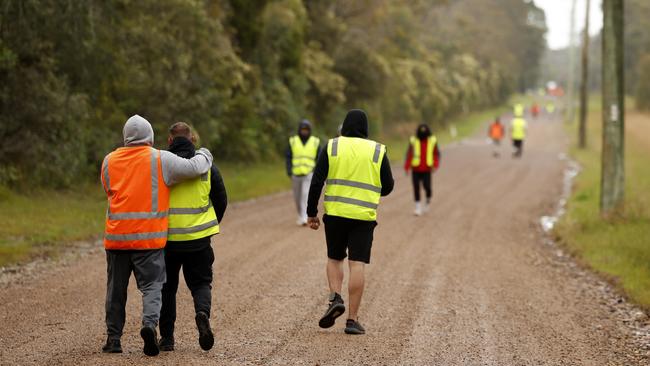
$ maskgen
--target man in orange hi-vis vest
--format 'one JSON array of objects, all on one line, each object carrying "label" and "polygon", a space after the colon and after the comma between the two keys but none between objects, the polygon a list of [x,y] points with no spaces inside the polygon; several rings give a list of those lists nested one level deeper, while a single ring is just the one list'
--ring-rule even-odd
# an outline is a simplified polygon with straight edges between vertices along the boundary
[{"label": "man in orange hi-vis vest", "polygon": [[128,119],[123,129],[124,146],[108,154],[104,159],[101,170],[101,181],[108,198],[108,206],[105,227],[104,242],[107,258],[107,290],[105,308],[108,340],[102,349],[103,353],[122,353],[120,340],[125,322],[125,310],[129,278],[132,271],[143,300],[142,328],[140,333],[144,343],[144,354],[155,357],[159,352],[156,329],[159,320],[161,307],[161,289],[166,280],[163,249],[167,240],[169,200],[169,187],[184,180],[202,175],[210,169],[213,157],[207,149],[200,149],[192,159],[185,159],[167,151],[153,149],[153,130],[149,122],[136,114]]},{"label": "man in orange hi-vis vest", "polygon": [[494,122],[489,125],[488,134],[491,140],[494,147],[493,154],[494,157],[499,157],[500,153],[499,151],[500,143],[505,134],[505,130],[503,125],[501,123],[499,117],[496,117]]}]

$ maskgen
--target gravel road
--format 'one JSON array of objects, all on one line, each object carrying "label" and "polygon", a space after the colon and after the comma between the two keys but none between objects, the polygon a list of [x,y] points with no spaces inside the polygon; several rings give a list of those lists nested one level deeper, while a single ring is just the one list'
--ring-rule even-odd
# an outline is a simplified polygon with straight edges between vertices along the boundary
[{"label": "gravel road", "polygon": [[[423,217],[414,217],[410,181],[396,168],[396,190],[382,202],[360,318],[368,333],[364,336],[344,335],[342,317],[334,328],[322,331],[316,324],[326,306],[325,249],[324,232],[295,227],[293,201],[287,192],[231,206],[222,225],[222,233],[212,240],[216,255],[213,324],[217,339],[214,350],[201,352],[197,340],[188,288],[181,286],[175,351],[151,358],[142,355],[139,333],[141,302],[133,280],[130,285],[126,327],[122,343],[125,353],[117,356],[101,354],[104,337],[105,256],[100,248],[43,269],[16,276],[0,287],[0,365],[174,365],[353,365],[648,365],[648,361],[628,327],[613,308],[600,283],[578,267],[559,259],[538,226],[539,217],[553,212],[562,188],[562,177],[566,162],[558,157],[567,147],[561,123],[545,119],[532,121],[522,159],[511,159],[509,146],[504,146],[501,159],[491,157],[491,148],[479,137],[443,150],[441,170],[435,175],[433,209]],[[388,152],[396,163],[404,152]],[[647,322],[642,313],[636,321]]]}]

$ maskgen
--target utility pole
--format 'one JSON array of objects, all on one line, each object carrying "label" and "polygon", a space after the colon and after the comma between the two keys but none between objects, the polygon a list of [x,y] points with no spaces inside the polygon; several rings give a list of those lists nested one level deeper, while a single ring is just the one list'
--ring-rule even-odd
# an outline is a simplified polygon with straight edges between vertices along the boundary
[{"label": "utility pole", "polygon": [[582,75],[580,97],[580,117],[579,124],[578,147],[582,149],[586,148],[586,131],[588,100],[587,101],[588,78],[588,67],[589,37],[589,28],[590,0],[586,0],[586,5],[585,26],[583,36],[582,59]]},{"label": "utility pole", "polygon": [[567,108],[565,117],[567,122],[573,123],[575,116],[575,18],[576,4],[577,0],[572,0],[572,3],[570,17],[569,51],[569,65],[568,69],[567,96]]},{"label": "utility pole", "polygon": [[601,215],[608,217],[613,214],[622,212],[624,204],[624,111],[624,72],[623,68],[624,52],[623,26],[624,22],[624,0],[603,0],[603,13],[604,19],[602,35],[603,44],[602,55],[603,69],[602,92],[602,119],[603,123],[601,189],[601,200],[600,205]]}]

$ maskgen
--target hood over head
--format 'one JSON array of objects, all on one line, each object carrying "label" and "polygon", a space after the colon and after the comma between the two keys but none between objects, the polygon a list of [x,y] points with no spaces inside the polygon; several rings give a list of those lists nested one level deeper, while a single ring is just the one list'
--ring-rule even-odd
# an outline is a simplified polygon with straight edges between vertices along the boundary
[{"label": "hood over head", "polygon": [[311,133],[312,127],[311,123],[310,121],[306,119],[303,119],[299,122],[298,127],[298,133],[299,133],[301,129],[305,128],[309,130]]},{"label": "hood over head", "polygon": [[341,136],[348,137],[353,137],[368,138],[368,122],[366,113],[362,110],[358,109],[353,109],[348,112],[344,120],[343,124],[341,128]]},{"label": "hood over head", "polygon": [[154,134],[151,124],[144,118],[136,114],[136,115],[130,117],[126,122],[123,129],[123,138],[125,146],[141,146],[145,145],[149,146],[153,146]]},{"label": "hood over head", "polygon": [[430,137],[432,134],[430,129],[428,125],[423,123],[418,126],[416,133],[417,138],[421,140]]},{"label": "hood over head", "polygon": [[[309,120],[305,119],[303,119],[299,122],[297,132],[298,135],[301,139],[304,144],[311,135],[312,131],[312,126]],[[307,135],[303,136],[301,132],[303,129],[307,129],[308,131]]]}]

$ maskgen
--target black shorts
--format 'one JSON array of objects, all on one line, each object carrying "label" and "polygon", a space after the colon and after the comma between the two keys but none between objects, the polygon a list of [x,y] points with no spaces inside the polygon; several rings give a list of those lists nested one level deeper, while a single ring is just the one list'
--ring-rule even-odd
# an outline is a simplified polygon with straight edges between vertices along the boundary
[{"label": "black shorts", "polygon": [[367,221],[357,220],[334,216],[324,215],[323,220],[326,238],[328,258],[336,260],[342,260],[349,256],[349,260],[370,263],[370,258],[374,230],[377,225],[377,221]]},{"label": "black shorts", "polygon": [[513,146],[518,149],[522,147],[523,144],[523,140],[513,140]]}]

